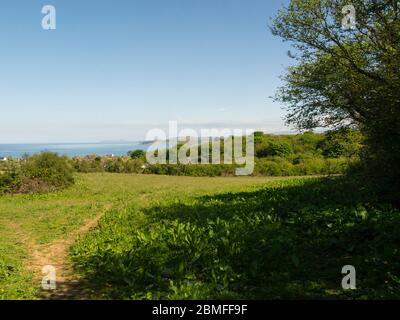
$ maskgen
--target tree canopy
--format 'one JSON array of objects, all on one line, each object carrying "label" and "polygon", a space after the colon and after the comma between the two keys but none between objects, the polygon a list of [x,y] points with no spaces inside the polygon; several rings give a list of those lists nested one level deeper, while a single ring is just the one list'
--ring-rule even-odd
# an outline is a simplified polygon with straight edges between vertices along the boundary
[{"label": "tree canopy", "polygon": [[348,18],[348,1],[338,0],[291,0],[289,5],[281,9],[275,17],[272,28],[273,33],[292,43],[295,53],[290,55],[295,59],[294,65],[290,67],[284,77],[285,84],[279,89],[276,98],[288,107],[287,122],[302,130],[320,127],[356,127],[364,133],[366,138],[366,145],[364,161],[370,170],[371,179],[378,177],[384,186],[383,192],[394,191],[395,197],[399,197],[400,129],[400,50],[400,0],[355,0],[351,1],[354,11],[354,22],[349,29],[344,26]]}]

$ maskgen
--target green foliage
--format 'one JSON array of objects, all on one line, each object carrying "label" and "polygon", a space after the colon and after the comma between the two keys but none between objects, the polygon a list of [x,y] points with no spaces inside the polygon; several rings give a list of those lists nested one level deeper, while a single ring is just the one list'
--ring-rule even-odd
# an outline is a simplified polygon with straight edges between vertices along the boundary
[{"label": "green foliage", "polygon": [[[287,122],[301,129],[310,129],[318,127],[357,127],[365,138],[365,146],[362,155],[362,167],[360,171],[367,183],[376,187],[384,200],[389,199],[393,202],[399,204],[400,194],[400,120],[400,79],[398,70],[400,69],[400,7],[397,1],[373,1],[355,0],[351,2],[356,11],[356,28],[348,31],[341,26],[343,16],[342,9],[349,2],[344,0],[291,0],[288,6],[282,9],[276,16],[272,30],[275,34],[292,43],[296,51],[296,65],[290,68],[284,78],[285,84],[279,91],[276,98],[288,107]],[[346,152],[344,145],[334,143],[326,149],[326,154],[336,157]]]},{"label": "green foliage", "polygon": [[271,156],[280,156],[280,157],[289,155],[293,152],[291,147],[288,143],[282,142],[284,143],[270,143],[268,147]]},{"label": "green foliage", "polygon": [[142,173],[144,169],[143,167],[145,162],[142,158],[112,157],[88,156],[84,158],[75,158],[70,160],[71,164],[77,172],[88,173],[100,172],[121,173]]},{"label": "green foliage", "polygon": [[74,183],[73,170],[66,157],[61,157],[54,153],[48,152],[44,152],[31,156],[24,156],[22,160],[13,160],[8,162],[0,169],[0,193],[23,193],[46,192],[68,187]]},{"label": "green foliage", "polygon": [[70,160],[70,163],[73,168],[78,172],[87,173],[99,172],[103,172],[104,170],[104,162],[102,157],[94,156],[88,156],[84,158],[74,158]]},{"label": "green foliage", "polygon": [[284,142],[269,142],[266,147],[262,148],[259,148],[256,152],[256,156],[261,158],[271,156],[276,156],[283,157],[289,155],[293,153],[293,151],[291,147],[288,143]]},{"label": "green foliage", "polygon": [[203,177],[207,176],[211,177],[220,176],[232,176],[235,174],[235,170],[236,166],[232,165],[203,165],[199,164],[193,165],[185,165],[179,164],[175,165],[169,164],[162,165],[158,164],[159,165],[148,165],[144,171],[144,173],[153,174],[171,175],[184,176],[192,176]]},{"label": "green foliage", "polygon": [[16,187],[20,185],[21,181],[20,176],[15,172],[5,172],[7,173],[0,174],[0,194],[4,193],[8,193],[15,189]]},{"label": "green foliage", "polygon": [[[388,206],[374,204],[374,198],[371,193],[341,179],[300,179],[272,182],[263,187],[249,187],[241,191],[212,193],[198,197],[186,195],[159,198],[144,208],[133,207],[120,211],[112,211],[101,220],[99,228],[88,235],[73,247],[72,260],[85,279],[97,285],[104,298],[121,299],[237,299],[316,298],[397,298],[400,291],[398,250],[400,219],[399,212]],[[341,289],[341,268],[348,264],[357,266],[357,290],[350,293]]]},{"label": "green foliage", "polygon": [[348,128],[344,128],[336,131],[330,131],[325,134],[325,137],[317,147],[321,148],[324,156],[332,158],[337,158],[343,156],[350,157],[355,155],[359,152],[361,145],[361,138],[359,132]]},{"label": "green foliage", "polygon": [[20,174],[21,184],[18,189],[19,192],[28,193],[38,191],[45,191],[54,190],[67,187],[74,183],[73,171],[67,160],[67,158],[58,156],[57,154],[49,152],[42,152],[42,153],[34,155],[22,161],[20,168]]},{"label": "green foliage", "polygon": [[11,192],[21,184],[21,178],[19,170],[21,164],[17,161],[12,159],[10,159],[7,161],[0,162],[0,194],[7,193]]},{"label": "green foliage", "polygon": [[130,151],[128,152],[128,156],[132,158],[133,159],[144,159],[145,157],[145,151],[141,150],[133,150],[135,151]]},{"label": "green foliage", "polygon": [[256,144],[260,144],[258,143],[262,142],[264,135],[264,133],[260,131],[256,131],[255,133],[254,131],[254,143]]},{"label": "green foliage", "polygon": [[26,252],[15,248],[11,242],[4,235],[4,228],[0,227],[0,231],[2,235],[0,242],[0,300],[4,300],[27,299],[31,300],[36,299],[37,289],[31,275],[24,271],[23,265],[21,260],[26,256]]},{"label": "green foliage", "polygon": [[[354,156],[359,148],[360,133],[353,130],[349,131],[343,130],[343,132],[335,133],[328,133],[328,137],[336,137],[331,139],[326,138],[327,135],[310,132],[296,135],[274,135],[255,132],[255,169],[253,175],[282,176],[325,174],[337,174],[344,173],[349,165],[358,159]],[[73,167],[79,172],[143,173],[150,174],[186,176],[233,176],[237,167],[235,164],[201,164],[202,156],[201,151],[204,145],[197,146],[199,164],[159,164],[149,165],[144,158],[137,153],[138,158],[124,157],[100,157],[90,156],[71,160]],[[336,142],[344,145],[346,152],[340,155],[323,151]],[[220,158],[222,163],[224,159],[224,140],[222,139],[220,147]],[[211,162],[212,146],[210,142],[209,149],[209,162]],[[167,149],[166,154],[167,162],[171,151]]]}]

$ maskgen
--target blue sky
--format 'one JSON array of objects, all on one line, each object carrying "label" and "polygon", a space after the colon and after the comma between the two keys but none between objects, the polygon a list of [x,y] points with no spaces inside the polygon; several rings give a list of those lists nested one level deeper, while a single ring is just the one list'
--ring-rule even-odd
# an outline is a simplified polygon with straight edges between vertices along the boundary
[{"label": "blue sky", "polygon": [[[287,55],[288,45],[272,36],[268,28],[269,19],[287,1],[281,0],[59,0],[46,1],[26,0],[3,0],[0,4],[0,37],[2,44],[0,55],[0,108],[1,114],[0,143],[59,142],[92,142],[104,140],[139,140],[144,138],[147,130],[157,127],[166,127],[169,120],[177,120],[182,127],[203,128],[225,127],[230,128],[255,128],[273,132],[287,130],[282,119],[284,112],[278,104],[269,99],[280,84],[279,76],[291,62]],[[57,11],[57,29],[52,31],[41,29],[42,7],[49,4],[54,5]]]}]

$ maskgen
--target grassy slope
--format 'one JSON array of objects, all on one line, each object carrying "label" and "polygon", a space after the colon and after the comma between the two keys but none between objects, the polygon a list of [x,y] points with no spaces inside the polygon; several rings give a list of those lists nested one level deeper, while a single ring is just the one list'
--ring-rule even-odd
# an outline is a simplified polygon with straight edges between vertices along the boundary
[{"label": "grassy slope", "polygon": [[53,194],[31,195],[5,196],[0,197],[0,299],[36,299],[38,285],[32,274],[27,267],[31,262],[33,248],[39,245],[45,245],[67,237],[87,220],[96,216],[106,208],[114,208],[114,211],[123,212],[125,208],[135,204],[141,206],[153,200],[167,198],[187,193],[198,195],[208,192],[220,192],[240,188],[245,185],[263,183],[271,179],[265,178],[207,178],[173,177],[142,175],[106,174],[77,175],[77,185],[67,190]]},{"label": "grassy slope", "polygon": [[[108,212],[100,222],[100,227],[73,246],[72,257],[76,268],[93,284],[98,284],[97,292],[102,293],[103,298],[132,299],[149,299],[156,298],[171,299],[256,298],[398,298],[400,293],[400,233],[400,213],[388,206],[374,205],[368,192],[355,192],[354,187],[337,177],[330,179],[293,179],[273,181],[264,186],[243,186],[233,192],[233,180],[223,179],[214,180],[180,179],[148,201],[139,201],[124,209]],[[344,291],[341,287],[342,276],[341,271],[344,265],[355,265],[357,272],[357,291]],[[206,188],[207,195],[197,188]]]}]

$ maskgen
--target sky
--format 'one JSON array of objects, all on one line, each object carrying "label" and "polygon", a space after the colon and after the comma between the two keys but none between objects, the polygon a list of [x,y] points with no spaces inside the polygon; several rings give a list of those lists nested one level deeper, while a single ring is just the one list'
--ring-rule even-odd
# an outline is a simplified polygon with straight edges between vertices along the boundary
[{"label": "sky", "polygon": [[[178,121],[179,128],[249,128],[272,132],[289,131],[283,120],[285,112],[279,104],[271,99],[281,83],[279,77],[292,62],[287,55],[288,45],[272,35],[268,27],[270,19],[287,0],[43,0],[2,0],[0,4],[0,39],[2,44],[0,52],[0,143],[94,142],[106,140],[143,140],[148,130],[155,128],[167,128],[169,121]],[[56,10],[56,30],[42,30],[42,7],[46,5],[53,5]]]}]

